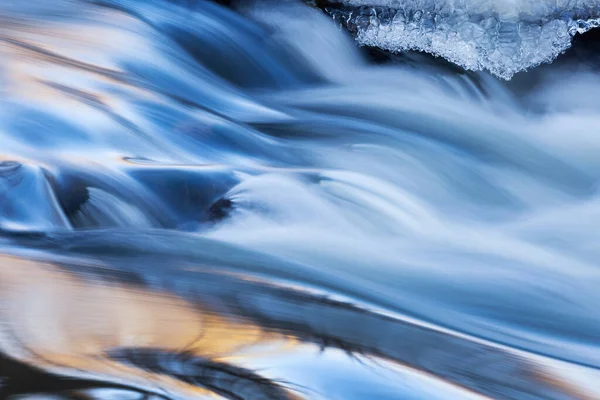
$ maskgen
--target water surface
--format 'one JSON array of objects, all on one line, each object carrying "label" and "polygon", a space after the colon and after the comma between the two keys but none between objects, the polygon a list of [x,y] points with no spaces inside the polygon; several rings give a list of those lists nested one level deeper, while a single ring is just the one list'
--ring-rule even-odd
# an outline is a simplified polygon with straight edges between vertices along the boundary
[{"label": "water surface", "polygon": [[[413,53],[385,54],[378,64],[330,17],[341,9],[375,18],[381,15],[359,7],[382,5],[353,0],[327,12],[296,2],[243,3],[236,11],[208,1],[72,0],[4,0],[0,10],[0,399],[469,399],[600,399],[599,249],[600,107],[595,97],[600,87],[596,56],[589,48],[561,56],[553,64],[516,76],[509,84],[501,79],[539,63],[518,58],[488,58],[480,45],[470,48],[486,61],[476,66],[493,72],[467,72],[445,54],[399,43],[393,50],[419,49],[449,58],[459,67]],[[596,3],[577,2],[560,21],[597,17]],[[549,62],[570,46],[575,32],[567,30],[568,39],[540,57]],[[516,16],[481,3],[476,15]],[[532,48],[498,39],[522,57]],[[543,8],[537,16],[558,15],[556,9]],[[537,13],[523,2],[518,12]],[[407,9],[407,2],[387,5]],[[463,5],[449,11],[463,15]]]}]

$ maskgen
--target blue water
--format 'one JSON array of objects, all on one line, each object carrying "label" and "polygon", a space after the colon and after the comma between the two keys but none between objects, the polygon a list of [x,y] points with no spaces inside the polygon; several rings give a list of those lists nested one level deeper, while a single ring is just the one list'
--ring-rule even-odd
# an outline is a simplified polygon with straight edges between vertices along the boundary
[{"label": "blue water", "polygon": [[600,76],[593,63],[564,58],[507,82],[487,72],[468,72],[441,61],[412,54],[390,56],[393,61],[377,65],[328,14],[298,2],[243,2],[236,11],[208,1],[72,0],[3,0],[0,7],[0,399],[214,399],[600,399],[599,258],[600,182]]}]

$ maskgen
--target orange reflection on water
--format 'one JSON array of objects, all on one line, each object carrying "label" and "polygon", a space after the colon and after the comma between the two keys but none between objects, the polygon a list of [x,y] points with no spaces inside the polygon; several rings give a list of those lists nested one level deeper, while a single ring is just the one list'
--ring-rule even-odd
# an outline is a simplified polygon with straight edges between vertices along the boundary
[{"label": "orange reflection on water", "polygon": [[3,255],[0,259],[0,289],[1,319],[5,326],[0,337],[2,351],[23,362],[57,372],[86,371],[86,376],[111,378],[114,382],[126,378],[129,383],[134,382],[142,387],[164,387],[177,392],[206,396],[212,392],[164,375],[153,373],[128,366],[106,356],[107,351],[120,348],[138,348],[159,349],[177,353],[182,352],[213,360],[242,358],[246,348],[272,343],[285,343],[290,347],[294,342],[281,335],[267,333],[253,324],[216,315],[186,301],[165,293],[70,275],[51,264]]}]

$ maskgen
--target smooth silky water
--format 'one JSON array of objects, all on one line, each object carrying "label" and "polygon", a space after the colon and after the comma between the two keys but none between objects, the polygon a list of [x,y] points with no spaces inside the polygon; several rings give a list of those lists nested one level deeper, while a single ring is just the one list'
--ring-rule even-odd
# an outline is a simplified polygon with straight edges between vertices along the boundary
[{"label": "smooth silky water", "polygon": [[600,14],[597,1],[357,0],[307,2],[239,1],[236,7],[205,1],[161,0],[1,0],[0,11],[0,398],[9,400],[308,399],[600,399],[600,229],[600,118],[598,58],[591,50],[563,52],[591,33]]}]

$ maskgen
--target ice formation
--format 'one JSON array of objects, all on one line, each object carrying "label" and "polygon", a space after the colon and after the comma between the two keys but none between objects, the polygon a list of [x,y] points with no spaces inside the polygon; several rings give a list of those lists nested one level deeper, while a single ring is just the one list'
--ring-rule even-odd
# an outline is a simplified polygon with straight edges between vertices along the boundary
[{"label": "ice formation", "polygon": [[498,77],[509,79],[516,73],[553,60],[570,47],[574,34],[585,32],[600,25],[600,0],[534,0],[528,1],[506,0],[343,0],[320,2],[327,12],[340,24],[347,27],[361,45],[372,46],[395,52],[417,50],[440,56],[469,70],[487,70]]}]

